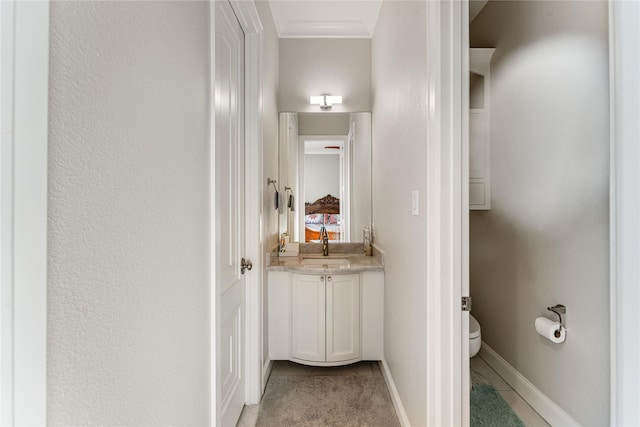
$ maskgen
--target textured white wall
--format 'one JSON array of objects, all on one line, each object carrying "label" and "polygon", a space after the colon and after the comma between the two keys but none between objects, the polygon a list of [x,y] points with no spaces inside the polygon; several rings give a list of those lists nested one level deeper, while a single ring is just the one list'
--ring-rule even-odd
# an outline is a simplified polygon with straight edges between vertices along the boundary
[{"label": "textured white wall", "polygon": [[[263,116],[262,120],[263,132],[263,181],[265,185],[263,195],[263,208],[262,215],[263,233],[262,240],[264,253],[268,252],[278,244],[278,217],[277,212],[273,207],[273,197],[266,185],[267,177],[275,179],[279,176],[278,167],[278,111],[277,99],[279,87],[279,41],[268,2],[260,0],[255,2],[263,27],[262,41],[263,45],[262,64],[262,100]],[[268,313],[266,288],[263,289],[263,363],[268,357]],[[267,281],[265,269],[262,283],[266,285]]]},{"label": "textured white wall", "polygon": [[[263,27],[262,82],[263,86],[262,90],[263,116],[262,122],[263,132],[263,165],[264,180],[265,184],[268,176],[277,180],[278,174],[278,107],[279,73],[279,41],[268,2],[260,0],[255,2]],[[263,219],[264,231],[263,241],[265,251],[269,250],[278,243],[278,214],[273,208],[273,199],[272,194],[265,186]]]},{"label": "textured white wall", "polygon": [[343,96],[343,104],[334,106],[332,112],[371,111],[371,39],[291,39],[285,38],[280,40],[280,80],[279,103],[280,111],[303,112],[320,112],[319,106],[309,105],[309,96],[313,95],[330,94]]},{"label": "textured white wall", "polygon": [[[481,323],[483,339],[538,388],[583,425],[607,425],[609,421],[609,260],[608,218],[609,138],[607,3],[602,1],[510,2],[490,1],[471,26],[472,47],[496,47],[491,70],[491,122],[492,210],[472,211],[470,217],[470,282],[474,315]],[[535,317],[547,314],[545,307],[561,302],[567,306],[568,339],[564,344],[555,345],[537,335],[533,325]]]},{"label": "textured white wall", "polygon": [[77,2],[51,2],[50,79],[48,361],[48,423],[55,425],[204,425],[209,423],[209,366],[208,145],[208,107],[209,15],[207,2]]},{"label": "textured white wall", "polygon": [[425,404],[426,398],[426,272],[427,231],[424,202],[420,206],[421,216],[411,216],[411,190],[419,190],[423,196],[427,190],[426,155],[427,114],[426,103],[426,1],[385,1],[382,5],[372,43],[373,133],[373,210],[375,241],[385,252],[385,356],[411,425],[422,426],[427,425]]}]

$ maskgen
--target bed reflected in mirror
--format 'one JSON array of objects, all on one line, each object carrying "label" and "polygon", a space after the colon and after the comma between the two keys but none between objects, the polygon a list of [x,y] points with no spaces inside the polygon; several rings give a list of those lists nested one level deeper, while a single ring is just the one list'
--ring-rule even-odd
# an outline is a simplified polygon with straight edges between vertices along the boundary
[{"label": "bed reflected in mirror", "polygon": [[341,220],[342,216],[341,210],[340,199],[327,194],[327,196],[321,198],[311,203],[305,201],[304,230],[304,242],[319,242],[322,228],[326,230],[329,241],[344,241],[342,236],[345,236],[344,221]]}]

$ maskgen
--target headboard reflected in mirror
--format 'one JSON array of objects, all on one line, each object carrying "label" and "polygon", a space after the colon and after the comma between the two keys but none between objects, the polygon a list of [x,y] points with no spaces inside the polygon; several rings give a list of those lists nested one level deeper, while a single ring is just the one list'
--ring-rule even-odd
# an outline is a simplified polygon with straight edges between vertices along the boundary
[{"label": "headboard reflected in mirror", "polygon": [[292,241],[302,242],[319,240],[320,227],[326,226],[330,240],[345,242],[362,242],[363,227],[371,225],[371,113],[280,113],[279,164],[279,187],[282,195],[288,186],[294,203],[281,203],[279,218],[279,233],[288,232]]},{"label": "headboard reflected in mirror", "polygon": [[340,200],[329,194],[311,203],[305,202],[304,230],[305,242],[313,242],[320,241],[320,235],[322,227],[326,229],[329,241],[341,241],[344,234],[344,223],[341,218]]}]

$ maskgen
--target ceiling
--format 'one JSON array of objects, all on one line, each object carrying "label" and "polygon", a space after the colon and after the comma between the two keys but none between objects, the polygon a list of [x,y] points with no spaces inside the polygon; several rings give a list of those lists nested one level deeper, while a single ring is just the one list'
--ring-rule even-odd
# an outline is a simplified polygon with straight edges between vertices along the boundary
[{"label": "ceiling", "polygon": [[[269,3],[279,38],[372,38],[379,13],[383,0],[347,0],[343,1],[329,0],[269,0]],[[469,18],[472,22],[489,0],[469,0]]]},{"label": "ceiling", "polygon": [[372,37],[382,0],[373,1],[369,0],[349,0],[345,1],[325,0],[270,0],[269,2],[278,34],[282,38],[368,38]]}]

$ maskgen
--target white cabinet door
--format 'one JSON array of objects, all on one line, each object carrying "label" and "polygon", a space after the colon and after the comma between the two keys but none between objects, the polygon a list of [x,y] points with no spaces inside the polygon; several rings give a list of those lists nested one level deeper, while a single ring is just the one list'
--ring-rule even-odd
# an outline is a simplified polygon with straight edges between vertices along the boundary
[{"label": "white cabinet door", "polygon": [[326,362],[332,362],[346,361],[360,358],[360,283],[358,273],[349,275],[327,275],[326,281]]},{"label": "white cabinet door", "polygon": [[489,210],[491,197],[491,169],[490,165],[491,155],[490,126],[491,96],[490,79],[490,64],[495,48],[469,48],[469,64],[471,75],[476,77],[475,82],[470,89],[469,132],[469,210]]},{"label": "white cabinet door", "polygon": [[292,287],[291,308],[292,312],[291,331],[291,358],[317,362],[325,362],[325,275],[310,275],[292,274]]},{"label": "white cabinet door", "polygon": [[487,110],[474,110],[469,112],[469,204],[471,210],[486,210],[490,209],[490,146],[489,115]]}]

